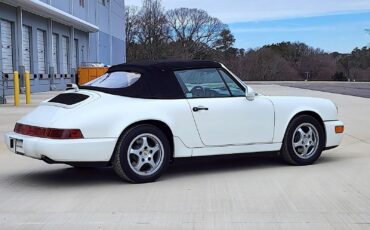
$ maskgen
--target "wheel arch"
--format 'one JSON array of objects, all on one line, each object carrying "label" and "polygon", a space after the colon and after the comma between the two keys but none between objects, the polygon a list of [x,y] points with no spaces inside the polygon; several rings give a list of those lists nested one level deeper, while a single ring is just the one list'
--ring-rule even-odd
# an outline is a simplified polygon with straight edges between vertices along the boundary
[{"label": "wheel arch", "polygon": [[114,152],[115,152],[118,145],[118,143],[121,137],[130,129],[135,126],[142,125],[152,125],[158,128],[164,133],[168,140],[170,145],[171,150],[171,154],[170,156],[172,161],[174,158],[174,142],[173,133],[169,125],[162,121],[153,119],[146,119],[148,120],[143,120],[137,121],[125,127],[127,128],[123,129],[118,138],[115,146],[114,151],[110,160],[111,163],[113,158]]},{"label": "wheel arch", "polygon": [[322,127],[324,132],[324,146],[326,146],[326,140],[327,142],[326,134],[327,136],[326,131],[324,121],[320,115],[317,112],[309,110],[305,110],[297,113],[291,117],[285,129],[284,137],[284,139],[288,130],[287,129],[289,125],[296,117],[304,115],[307,115],[312,117],[318,121]]}]

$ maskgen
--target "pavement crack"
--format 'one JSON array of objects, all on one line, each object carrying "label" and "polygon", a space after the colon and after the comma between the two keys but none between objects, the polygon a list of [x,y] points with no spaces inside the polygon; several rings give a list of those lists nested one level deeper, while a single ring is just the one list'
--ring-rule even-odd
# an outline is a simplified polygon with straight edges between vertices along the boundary
[{"label": "pavement crack", "polygon": [[368,142],[368,141],[354,136],[347,133],[344,135],[346,135],[352,138],[357,140],[358,141],[362,143],[369,144],[370,144],[370,142]]}]

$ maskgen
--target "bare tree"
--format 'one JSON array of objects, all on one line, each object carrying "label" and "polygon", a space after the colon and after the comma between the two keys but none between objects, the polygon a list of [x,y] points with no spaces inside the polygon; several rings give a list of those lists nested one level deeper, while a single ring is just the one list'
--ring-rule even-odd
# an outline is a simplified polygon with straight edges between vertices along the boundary
[{"label": "bare tree", "polygon": [[126,39],[126,43],[129,44],[137,42],[137,40],[139,33],[139,22],[138,7],[134,6],[126,6],[125,9],[125,21],[126,29],[125,27]]},{"label": "bare tree", "polygon": [[167,20],[163,8],[162,8],[160,0],[144,0],[143,3],[142,8],[139,13],[138,22],[138,33],[137,37],[138,43],[144,45],[145,59],[149,59],[153,60],[156,59],[161,58],[163,49],[162,50],[162,46],[168,41],[168,31]]},{"label": "bare tree", "polygon": [[126,6],[125,9],[125,21],[126,25],[125,29],[126,39],[126,51],[127,59],[128,61],[141,59],[140,58],[141,54],[141,47],[137,44],[140,31],[139,30],[139,11],[138,7],[132,6]]},{"label": "bare tree", "polygon": [[193,53],[202,49],[206,46],[210,48],[215,48],[217,45],[217,41],[220,39],[221,33],[226,27],[219,19],[209,16],[207,12],[203,10],[196,9],[182,8],[167,11],[167,18],[170,29],[170,33],[172,41],[180,44],[184,49],[188,51],[189,59],[194,57]]},{"label": "bare tree", "polygon": [[161,0],[143,0],[142,8],[127,7],[125,12],[126,18],[127,58],[129,62],[141,60],[170,59],[207,59],[214,60],[224,63],[228,66],[244,80],[305,80],[305,73],[309,73],[310,80],[339,80],[352,79],[370,81],[370,47],[355,48],[351,54],[328,53],[299,42],[283,42],[266,46],[253,50],[238,49],[233,47],[235,39],[229,28],[218,19],[210,16],[207,12],[197,9],[180,8],[165,12],[161,5]]},{"label": "bare tree", "polygon": [[248,53],[244,60],[244,64],[246,67],[245,74],[242,79],[249,80],[262,80],[266,81],[279,80],[292,80],[298,75],[295,69],[291,67],[287,61],[271,49],[269,48],[261,48],[260,50],[254,51]]}]

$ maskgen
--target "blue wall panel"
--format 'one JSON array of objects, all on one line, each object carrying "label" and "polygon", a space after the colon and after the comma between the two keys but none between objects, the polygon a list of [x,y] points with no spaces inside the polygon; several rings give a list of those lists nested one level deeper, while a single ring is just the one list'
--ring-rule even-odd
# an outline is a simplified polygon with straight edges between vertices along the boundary
[{"label": "blue wall panel", "polygon": [[114,37],[112,39],[113,48],[112,51],[112,65],[124,63],[125,61],[125,42],[122,40],[118,39]]},{"label": "blue wall panel", "polygon": [[[79,62],[101,62],[107,65],[118,64],[125,62],[126,49],[125,44],[124,21],[124,0],[110,0],[111,8],[108,3],[104,6],[96,0],[85,0],[85,6],[80,6],[80,0],[40,0],[43,2],[51,5],[57,8],[89,22],[99,27],[99,31],[95,33],[90,33],[74,29],[74,35],[78,42],[78,58]],[[63,77],[59,79],[58,71],[51,75],[46,74],[42,77],[38,74],[37,49],[37,30],[40,29],[46,32],[49,38],[44,40],[47,44],[46,71],[48,74],[51,63],[51,34],[54,33],[58,34],[59,42],[59,67],[61,67],[61,42],[62,36],[68,37],[70,42],[74,44],[71,32],[71,26],[63,24],[27,11],[27,9],[22,9],[23,23],[31,28],[31,76],[36,76],[31,80],[32,88],[32,92],[48,91],[52,87],[62,90],[65,88],[65,84],[73,79]],[[17,8],[0,2],[0,18],[12,22],[14,28],[17,18]],[[14,30],[14,69],[19,70],[19,55],[16,51],[19,47],[17,38],[19,37],[18,30]],[[71,63],[70,68],[74,67],[73,58],[71,54],[69,62]],[[7,94],[13,94],[13,89],[7,89]],[[11,87],[13,83],[11,78],[8,85]],[[52,22],[52,31],[50,31],[50,22]],[[0,71],[3,69],[0,64]],[[54,83],[53,87],[50,82]],[[74,50],[69,51],[74,53]]]}]

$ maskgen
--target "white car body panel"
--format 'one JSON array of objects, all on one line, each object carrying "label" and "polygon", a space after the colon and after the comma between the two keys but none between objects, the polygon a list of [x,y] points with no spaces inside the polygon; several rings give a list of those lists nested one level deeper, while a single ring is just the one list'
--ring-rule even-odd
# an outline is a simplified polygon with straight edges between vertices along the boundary
[{"label": "white car body panel", "polygon": [[286,129],[289,123],[293,117],[302,112],[312,112],[316,114],[324,121],[333,121],[337,120],[337,110],[335,104],[331,101],[327,99],[304,97],[276,96],[271,96],[267,98],[269,98],[274,105],[275,111],[275,129],[274,138],[273,142],[282,142],[285,134]]},{"label": "white car body panel", "polygon": [[245,97],[229,97],[225,98],[212,98],[190,99],[188,100],[191,108],[198,107],[205,107],[209,109],[196,112],[192,111],[201,139],[205,146],[241,145],[263,143],[271,143],[273,139],[274,125],[274,111],[272,102],[270,100],[263,97],[258,97],[253,101],[247,101]]},{"label": "white car body panel", "polygon": [[282,143],[273,143],[263,144],[259,143],[261,144],[234,145],[220,146],[211,147],[199,148],[195,148],[194,147],[192,156],[204,156],[219,155],[230,154],[247,153],[268,152],[273,151],[277,151],[281,149]]},{"label": "white car body panel", "polygon": [[[40,159],[44,156],[57,162],[108,162],[110,159],[118,138],[81,139],[71,140],[58,140],[34,137],[27,136],[11,132],[5,134],[7,147],[13,152],[33,158]],[[23,144],[21,148],[16,148],[10,144],[10,140],[22,140]]]},{"label": "white car body panel", "polygon": [[[23,146],[18,153],[38,159],[45,156],[55,161],[68,162],[106,162],[110,160],[118,139],[124,130],[131,125],[138,122],[150,120],[159,121],[167,125],[173,133],[174,157],[207,156],[225,154],[273,151],[280,151],[287,126],[294,116],[302,112],[312,112],[318,115],[323,120],[327,136],[326,147],[338,146],[343,136],[334,132],[335,126],[343,124],[337,118],[337,110],[335,106],[330,100],[314,98],[294,97],[277,97],[258,95],[251,101],[243,97],[231,98],[161,100],[155,99],[141,99],[119,96],[87,90],[79,90],[79,94],[87,94],[91,98],[72,106],[68,106],[44,101],[33,111],[17,121],[22,124],[43,127],[65,129],[80,128],[85,139],[67,140],[55,140],[26,136],[11,132],[5,135],[7,146],[13,152],[18,151],[10,146],[11,140],[23,140]],[[193,106],[202,106],[209,107],[208,111],[191,112]],[[64,93],[74,93],[73,89]]]},{"label": "white car body panel", "polygon": [[328,148],[332,147],[337,146],[340,144],[343,137],[343,133],[339,134],[335,133],[335,127],[338,126],[342,126],[343,124],[343,122],[339,121],[326,121],[324,123],[326,134],[326,147]]}]

